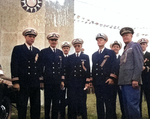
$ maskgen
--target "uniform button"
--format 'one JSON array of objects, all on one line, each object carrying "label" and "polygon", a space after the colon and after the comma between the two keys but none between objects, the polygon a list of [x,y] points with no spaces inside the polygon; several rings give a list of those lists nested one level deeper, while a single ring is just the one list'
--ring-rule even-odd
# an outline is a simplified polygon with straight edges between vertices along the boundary
[{"label": "uniform button", "polygon": [[36,65],[35,68],[37,68]]},{"label": "uniform button", "polygon": [[54,63],[55,62],[51,63],[54,64]]},{"label": "uniform button", "polygon": [[81,73],[81,70],[80,71]]},{"label": "uniform button", "polygon": [[64,71],[66,71],[65,68]]},{"label": "uniform button", "polygon": [[30,63],[30,61],[27,62]]},{"label": "uniform button", "polygon": [[98,75],[97,72],[96,75]]},{"label": "uniform button", "polygon": [[58,62],[58,64],[59,64],[59,63]]},{"label": "uniform button", "polygon": [[30,75],[30,72],[28,72],[28,75]]},{"label": "uniform button", "polygon": [[73,71],[76,72],[76,70]]},{"label": "uniform button", "polygon": [[66,75],[66,73],[63,74]]},{"label": "uniform button", "polygon": [[103,70],[103,68],[100,69]]},{"label": "uniform button", "polygon": [[74,67],[76,67],[75,65]]},{"label": "uniform button", "polygon": [[30,66],[27,67],[30,68]]},{"label": "uniform button", "polygon": [[54,70],[54,67],[53,68]]},{"label": "uniform button", "polygon": [[98,65],[97,63],[96,65]]},{"label": "uniform button", "polygon": [[96,70],[98,70],[97,67]]},{"label": "uniform button", "polygon": [[61,73],[59,72],[58,72],[59,74]]},{"label": "uniform button", "polygon": [[74,76],[76,76],[75,74]]},{"label": "uniform button", "polygon": [[36,73],[35,74],[36,76]]},{"label": "uniform button", "polygon": [[81,75],[80,74],[80,76],[81,76]]},{"label": "uniform button", "polygon": [[54,71],[53,74],[55,73]]},{"label": "uniform button", "polygon": [[103,75],[103,73],[100,74]]},{"label": "uniform button", "polygon": [[82,65],[78,66],[81,67],[81,66]]}]

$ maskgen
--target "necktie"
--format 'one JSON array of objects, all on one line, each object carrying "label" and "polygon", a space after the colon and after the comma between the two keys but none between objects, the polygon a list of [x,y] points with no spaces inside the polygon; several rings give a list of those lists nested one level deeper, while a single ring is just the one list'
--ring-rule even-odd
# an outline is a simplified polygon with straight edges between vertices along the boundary
[{"label": "necktie", "polygon": [[30,45],[29,50],[32,51],[32,47]]},{"label": "necktie", "polygon": [[102,50],[100,50],[99,53],[100,55],[102,52]]},{"label": "necktie", "polygon": [[54,54],[56,51],[54,48],[53,50]]}]

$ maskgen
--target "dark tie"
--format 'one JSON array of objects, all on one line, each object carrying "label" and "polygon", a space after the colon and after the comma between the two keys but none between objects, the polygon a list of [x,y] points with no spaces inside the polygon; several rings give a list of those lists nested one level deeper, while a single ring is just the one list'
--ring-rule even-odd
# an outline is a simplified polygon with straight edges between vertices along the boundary
[{"label": "dark tie", "polygon": [[53,49],[53,52],[56,53],[56,51],[57,50]]},{"label": "dark tie", "polygon": [[124,51],[126,49],[127,45],[125,45],[124,47]]},{"label": "dark tie", "polygon": [[100,50],[99,53],[100,55],[102,52],[102,50]]},{"label": "dark tie", "polygon": [[30,45],[29,50],[32,51],[32,47]]}]

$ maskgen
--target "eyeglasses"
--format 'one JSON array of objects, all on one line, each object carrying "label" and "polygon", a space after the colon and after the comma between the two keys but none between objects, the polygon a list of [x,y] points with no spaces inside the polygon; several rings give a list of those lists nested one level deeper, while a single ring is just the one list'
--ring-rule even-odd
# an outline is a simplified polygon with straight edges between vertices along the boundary
[{"label": "eyeglasses", "polygon": [[74,47],[82,47],[79,45],[74,45]]},{"label": "eyeglasses", "polygon": [[52,41],[57,41],[59,39],[49,39]]}]

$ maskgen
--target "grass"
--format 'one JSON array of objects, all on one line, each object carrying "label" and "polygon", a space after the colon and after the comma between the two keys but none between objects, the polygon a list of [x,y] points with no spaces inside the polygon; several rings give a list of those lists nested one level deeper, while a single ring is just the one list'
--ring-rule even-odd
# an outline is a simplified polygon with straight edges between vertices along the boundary
[{"label": "grass", "polygon": [[[87,105],[88,119],[97,119],[96,106],[96,101],[95,94],[87,94]],[[143,118],[141,119],[148,119],[148,117],[147,106],[146,101],[143,101],[142,106],[143,107],[142,110]],[[117,117],[117,119],[121,119],[121,116],[120,105],[117,97],[116,109]],[[17,111],[13,106],[12,111],[12,118],[10,119],[17,119]],[[44,119],[44,109],[45,108],[41,107],[41,119]],[[27,119],[30,119],[30,115],[29,108],[28,106],[27,117]],[[82,119],[80,116],[78,119]]]}]

